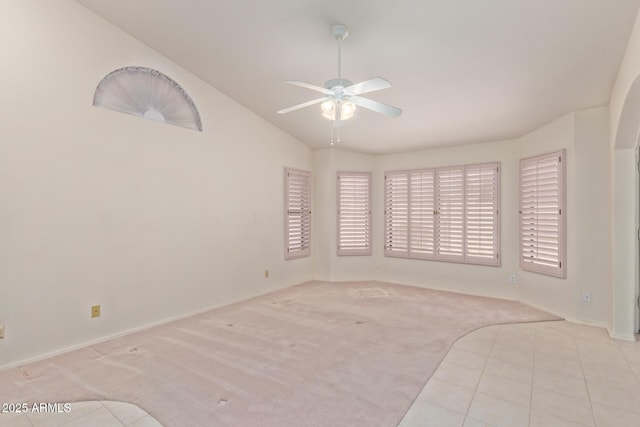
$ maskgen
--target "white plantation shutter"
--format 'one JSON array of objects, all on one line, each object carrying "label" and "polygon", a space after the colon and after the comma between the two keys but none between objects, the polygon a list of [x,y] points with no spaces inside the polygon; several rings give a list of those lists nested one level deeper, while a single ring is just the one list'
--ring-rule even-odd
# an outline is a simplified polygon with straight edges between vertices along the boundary
[{"label": "white plantation shutter", "polygon": [[285,169],[286,180],[285,185],[286,190],[285,205],[286,213],[285,236],[285,259],[291,259],[301,257],[309,256],[311,252],[311,176],[309,172],[291,169]]},{"label": "white plantation shutter", "polygon": [[436,169],[436,223],[437,231],[436,236],[437,253],[436,257],[439,259],[453,261],[464,261],[464,255],[464,167],[449,167]]},{"label": "white plantation shutter", "polygon": [[409,217],[409,256],[412,258],[429,259],[433,259],[435,255],[435,243],[434,239],[435,231],[435,177],[433,168],[427,170],[413,171],[409,173],[410,182],[409,186],[410,192]]},{"label": "white plantation shutter", "polygon": [[385,256],[408,257],[408,240],[409,226],[408,222],[409,204],[409,174],[406,172],[389,172],[385,173],[385,241],[384,250]]},{"label": "white plantation shutter", "polygon": [[564,278],[566,269],[565,252],[565,180],[564,166],[565,150],[521,160],[520,166],[520,264],[522,269]]},{"label": "white plantation shutter", "polygon": [[500,164],[492,163],[418,170],[385,172],[385,256],[405,257],[417,259],[430,259],[496,266],[500,264],[499,257],[499,204]]},{"label": "white plantation shutter", "polygon": [[338,244],[337,255],[371,255],[371,173],[365,172],[338,172],[337,178],[338,212]]},{"label": "white plantation shutter", "polygon": [[500,169],[498,162],[489,164],[469,165],[465,166],[465,262],[495,265],[499,265],[499,253],[498,249],[499,241],[499,173]]}]

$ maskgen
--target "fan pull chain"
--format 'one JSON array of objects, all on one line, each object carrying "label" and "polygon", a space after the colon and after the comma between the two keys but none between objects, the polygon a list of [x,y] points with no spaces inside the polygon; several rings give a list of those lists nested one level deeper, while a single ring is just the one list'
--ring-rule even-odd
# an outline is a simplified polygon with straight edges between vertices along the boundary
[{"label": "fan pull chain", "polygon": [[[331,140],[330,144],[332,147],[337,144],[340,144],[340,128],[331,126]],[[334,139],[334,128],[336,134]]]},{"label": "fan pull chain", "polygon": [[[341,142],[340,131],[340,127],[337,127],[331,126],[331,133],[330,146],[332,146],[333,147],[337,142],[338,144]],[[334,139],[334,128],[335,130],[336,137]]]},{"label": "fan pull chain", "polygon": [[338,80],[342,79],[341,78],[341,41],[342,41],[341,37],[338,37],[338,70],[337,74],[338,76]]}]

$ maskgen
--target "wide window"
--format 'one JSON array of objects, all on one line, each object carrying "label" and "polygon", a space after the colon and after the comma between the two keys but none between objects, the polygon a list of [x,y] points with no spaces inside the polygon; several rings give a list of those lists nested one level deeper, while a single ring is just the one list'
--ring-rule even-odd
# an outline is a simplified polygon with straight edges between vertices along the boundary
[{"label": "wide window", "polygon": [[310,172],[291,169],[285,169],[285,190],[286,188],[285,201],[286,218],[285,225],[285,259],[290,259],[309,256],[311,252],[311,176]]},{"label": "wide window", "polygon": [[337,255],[371,255],[371,174],[367,172],[338,172],[337,176],[338,234],[338,242]]},{"label": "wide window", "polygon": [[566,273],[565,248],[566,244],[565,231],[566,218],[565,199],[565,150],[520,160],[520,265],[522,269],[564,278]]},{"label": "wide window", "polygon": [[500,167],[498,163],[472,165],[403,171],[385,172],[385,256],[436,260],[491,265],[499,265],[499,189]]}]

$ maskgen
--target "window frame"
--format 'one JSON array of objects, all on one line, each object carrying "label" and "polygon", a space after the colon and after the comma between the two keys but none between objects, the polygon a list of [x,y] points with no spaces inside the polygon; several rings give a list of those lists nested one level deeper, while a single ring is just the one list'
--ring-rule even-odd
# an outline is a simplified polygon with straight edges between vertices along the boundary
[{"label": "window frame", "polygon": [[[368,256],[372,255],[372,200],[371,196],[372,182],[372,176],[371,172],[344,172],[340,171],[336,173],[337,207],[337,256]],[[343,240],[342,229],[343,220],[346,223],[343,218],[343,213],[347,208],[343,203],[343,190],[342,183],[345,178],[360,179],[364,177],[366,180],[366,194],[359,197],[364,197],[367,212],[363,216],[362,212],[356,212],[353,214],[358,216],[354,221],[364,224],[364,248],[346,248],[342,247]]]},{"label": "window frame", "polygon": [[[566,275],[567,254],[566,223],[566,150],[562,149],[552,152],[520,159],[519,168],[519,219],[518,223],[519,243],[519,265],[522,270],[551,276],[564,279]],[[524,173],[526,164],[535,164],[538,169],[541,163],[550,161],[555,159],[559,159],[555,162],[557,177],[556,186],[558,191],[553,195],[545,197],[556,197],[557,204],[552,208],[558,210],[556,217],[557,227],[555,231],[557,238],[557,252],[556,265],[549,265],[549,261],[543,262],[540,257],[533,259],[530,255],[525,262],[525,215],[534,215],[538,217],[542,215],[550,216],[555,214],[541,213],[535,209],[525,206],[524,197],[525,185],[531,186],[533,184],[524,182],[525,178]],[[529,233],[529,247],[532,243],[539,247],[538,237],[532,235],[530,228]],[[540,184],[536,182],[534,191],[536,200],[541,197],[538,193]],[[528,222],[529,227],[538,227],[539,225]],[[555,183],[547,184],[547,192],[552,191],[548,187]],[[534,250],[530,249],[527,253],[538,252],[538,249]],[[546,218],[547,226],[550,218]],[[540,221],[539,217],[536,221]]]},{"label": "window frame", "polygon": [[[409,171],[392,171],[384,173],[384,256],[391,257],[409,258],[409,181]],[[404,188],[404,195],[401,190],[393,194],[388,190],[394,186],[400,189]],[[393,204],[392,196],[399,201]],[[406,175],[406,186],[403,182]],[[396,177],[401,180],[396,182]],[[407,205],[402,207],[401,203]],[[394,235],[400,236],[394,238]]]},{"label": "window frame", "polygon": [[[501,162],[483,163],[465,165],[465,259],[467,263],[501,266],[500,253],[501,231],[500,217],[501,201]],[[476,228],[485,225],[489,221],[493,223],[492,234],[492,241],[490,245],[494,252],[491,258],[485,248],[487,240],[481,237],[481,231],[473,230],[472,225],[475,220]],[[479,200],[472,200],[471,181],[468,176],[475,169],[479,170],[480,178],[480,186],[475,191]],[[481,181],[488,171],[492,173],[488,177],[494,181],[488,187],[492,187],[492,191],[486,191],[486,182]],[[476,207],[476,218],[472,217],[474,211],[473,202],[481,206]],[[475,243],[476,250],[472,252],[470,242]],[[486,203],[489,197],[493,198],[492,204]],[[491,205],[491,213],[489,216],[489,210],[487,204]]]},{"label": "window frame", "polygon": [[434,244],[437,260],[466,263],[466,245],[465,226],[466,212],[465,205],[466,201],[465,190],[465,166],[435,167],[435,201],[436,211],[434,215],[435,220],[436,236]]},{"label": "window frame", "polygon": [[[284,236],[285,240],[285,260],[307,257],[311,256],[312,236],[312,191],[311,172],[307,171],[289,168],[285,168],[285,232]],[[292,245],[291,231],[296,225],[292,219],[299,217],[299,224],[300,232],[299,243],[294,240]],[[299,212],[292,212],[291,205],[295,203],[300,206]],[[299,193],[294,201],[293,195],[299,191],[294,191],[294,187],[300,187]],[[294,185],[293,177],[299,177],[300,183]]]},{"label": "window frame", "polygon": [[[385,215],[384,225],[385,231],[384,256],[389,257],[442,261],[478,265],[501,266],[500,250],[500,230],[501,226],[500,213],[500,195],[501,165],[498,161],[464,165],[404,170],[385,171],[384,175]],[[479,256],[470,254],[467,235],[469,218],[466,208],[469,203],[468,196],[468,176],[467,171],[472,168],[488,168],[495,171],[493,193],[493,245],[494,253],[493,257]],[[455,230],[461,241],[461,253],[442,253],[441,239],[446,238],[443,227],[448,220],[449,226],[453,220],[461,223],[461,229]],[[461,173],[461,183],[454,184],[459,193],[447,193],[445,188],[440,185],[447,172]],[[422,181],[425,176],[431,176],[432,187],[419,192],[413,191],[416,187],[412,183],[419,174]],[[421,234],[420,250],[415,249],[419,247],[413,244],[418,235],[415,230],[416,224],[427,224],[426,240]],[[395,181],[396,197],[404,198],[400,200],[403,206],[395,206],[391,198],[390,176]],[[429,223],[432,223],[432,251],[428,250]],[[395,248],[391,248],[394,244],[393,233],[400,234],[399,245]],[[415,197],[424,193],[428,195],[418,203],[414,203]],[[456,217],[452,215],[443,218],[443,211],[455,213]],[[423,213],[432,209],[432,219]],[[450,199],[451,195],[457,196],[457,200]],[[414,213],[420,207],[420,214]],[[458,206],[461,199],[462,207]],[[406,189],[400,188],[404,185]]]}]

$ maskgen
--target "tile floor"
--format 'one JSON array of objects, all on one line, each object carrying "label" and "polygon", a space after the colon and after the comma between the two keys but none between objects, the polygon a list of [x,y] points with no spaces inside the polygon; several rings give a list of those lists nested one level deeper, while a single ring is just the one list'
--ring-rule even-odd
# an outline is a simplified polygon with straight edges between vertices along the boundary
[{"label": "tile floor", "polygon": [[604,329],[574,324],[563,321],[494,326],[479,329],[458,340],[453,346],[401,422],[400,427],[428,426],[433,427],[530,427],[636,427],[640,426],[640,342],[628,342],[611,339]]},{"label": "tile floor", "polygon": [[[564,321],[557,321],[485,327],[472,332],[456,342],[400,423],[399,427],[503,427],[628,427],[640,427],[640,342],[628,342],[610,339],[604,329],[574,324]],[[43,427],[100,426],[161,427],[160,423],[137,406],[121,402],[74,402],[71,412],[62,414],[0,414],[0,427]]]},{"label": "tile floor", "polygon": [[137,406],[129,403],[109,401],[88,401],[72,403],[69,411],[65,413],[62,408],[60,413],[33,412],[23,413],[6,413],[0,414],[0,427],[121,427],[162,427],[162,425],[147,413]]}]

